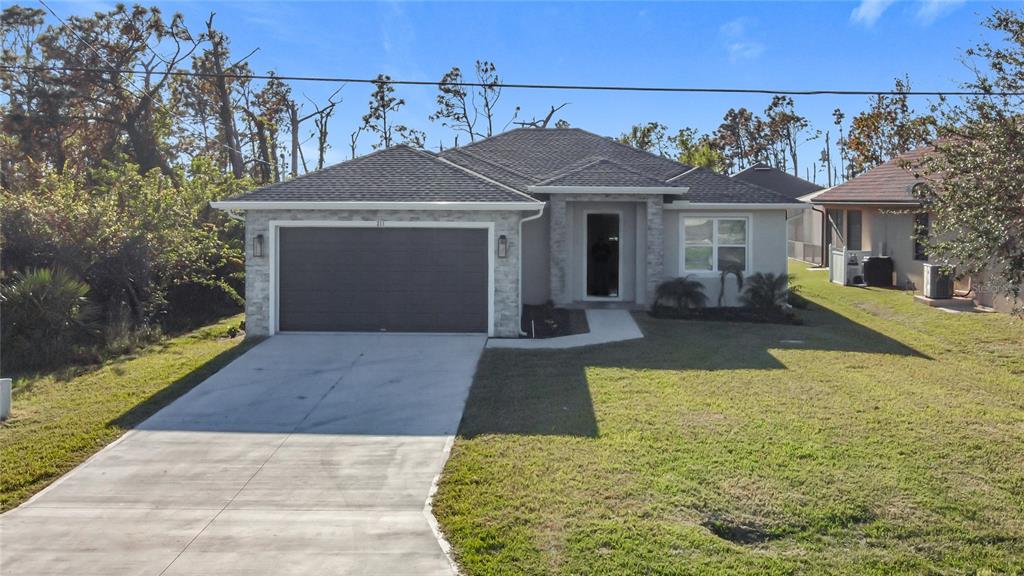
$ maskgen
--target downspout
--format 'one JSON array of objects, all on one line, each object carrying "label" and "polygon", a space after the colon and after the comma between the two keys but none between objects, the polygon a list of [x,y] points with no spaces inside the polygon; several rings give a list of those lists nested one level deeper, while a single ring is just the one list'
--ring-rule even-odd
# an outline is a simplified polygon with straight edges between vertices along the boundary
[{"label": "downspout", "polygon": [[522,330],[522,322],[523,300],[522,290],[523,262],[522,256],[523,252],[522,248],[523,244],[523,223],[541,218],[544,213],[546,202],[541,205],[539,212],[535,215],[523,218],[519,221],[518,238],[518,262],[520,270],[518,276],[518,312],[517,316],[518,320],[518,330],[520,337],[527,336],[526,332]]}]

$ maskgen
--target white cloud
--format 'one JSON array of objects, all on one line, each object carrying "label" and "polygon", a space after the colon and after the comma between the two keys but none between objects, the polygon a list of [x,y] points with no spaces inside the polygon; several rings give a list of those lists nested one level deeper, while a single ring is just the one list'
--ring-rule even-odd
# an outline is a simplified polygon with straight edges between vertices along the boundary
[{"label": "white cloud", "polygon": [[861,2],[852,12],[850,18],[854,23],[861,24],[867,27],[872,27],[887,9],[896,0],[861,0]]},{"label": "white cloud", "polygon": [[723,40],[731,62],[756,59],[763,54],[766,48],[765,44],[752,34],[755,22],[746,16],[729,21],[720,26],[720,35]]},{"label": "white cloud", "polygon": [[967,0],[923,0],[918,9],[916,15],[919,22],[925,26],[929,25],[939,18],[953,11],[960,6]]}]

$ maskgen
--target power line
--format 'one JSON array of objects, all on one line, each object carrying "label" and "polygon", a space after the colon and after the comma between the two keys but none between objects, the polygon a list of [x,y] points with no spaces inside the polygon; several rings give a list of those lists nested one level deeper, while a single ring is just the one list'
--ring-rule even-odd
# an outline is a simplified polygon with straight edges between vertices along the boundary
[{"label": "power line", "polygon": [[[86,40],[72,28],[43,0],[38,0],[40,4],[56,18],[66,30],[72,34],[77,40],[89,48],[97,57],[108,65],[110,69],[81,67],[81,71],[104,72],[110,72],[127,76],[145,74],[144,71],[132,71],[128,73],[119,70],[96,48]],[[149,98],[169,115],[173,116],[172,112],[161,102],[149,94],[129,78],[128,82],[142,95]],[[244,153],[218,140],[213,141],[228,150],[244,155]],[[50,67],[44,66],[43,70],[48,68],[52,71],[62,71],[58,68],[64,68],[64,71],[74,71],[74,67]],[[38,67],[20,66],[4,66],[3,68],[39,69]],[[254,161],[270,166],[271,164],[259,158],[253,158]],[[193,131],[193,136],[200,136],[209,141],[205,134],[201,136],[197,131]],[[166,74],[171,73],[166,71],[162,73],[155,70],[152,74]],[[154,50],[145,43],[145,47],[155,54]],[[182,126],[188,129],[187,123]],[[122,87],[126,92],[130,93],[130,91]]]},{"label": "power line", "polygon": [[[746,94],[808,96],[830,95],[835,96],[930,96],[938,97],[953,96],[999,97],[1024,96],[1024,92],[990,92],[963,90],[931,90],[925,91],[817,89],[805,90],[757,88],[642,86],[624,85],[594,85],[515,83],[446,82],[442,85],[472,88],[489,87],[516,89],[582,91],[722,94]],[[436,81],[356,78],[342,77],[284,75],[274,74],[251,74],[200,72],[181,70],[151,71],[112,68],[108,69],[70,66],[50,66],[34,67],[19,65],[0,66],[3,71],[110,72],[125,75],[164,75],[207,78],[223,77],[232,79],[263,80],[275,79],[284,81],[371,84],[383,83],[393,85],[422,86],[438,86],[443,83]]]}]

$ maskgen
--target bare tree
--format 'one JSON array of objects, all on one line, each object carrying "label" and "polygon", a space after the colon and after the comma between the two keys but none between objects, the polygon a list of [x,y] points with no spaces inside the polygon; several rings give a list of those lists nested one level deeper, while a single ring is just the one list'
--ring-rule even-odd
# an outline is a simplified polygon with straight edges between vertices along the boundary
[{"label": "bare tree", "polygon": [[519,121],[513,123],[521,127],[542,128],[547,128],[556,113],[570,103],[566,102],[561,104],[558,106],[552,106],[544,118],[538,120],[535,116],[531,121]]},{"label": "bare tree", "polygon": [[475,67],[477,82],[482,85],[477,92],[482,102],[483,114],[487,124],[487,131],[486,136],[490,137],[494,134],[493,126],[493,122],[495,114],[495,108],[502,92],[500,78],[497,72],[494,63],[487,61],[476,60]]},{"label": "bare tree", "polygon": [[379,135],[378,143],[373,145],[374,149],[392,147],[394,132],[393,122],[389,119],[389,114],[396,112],[406,101],[393,95],[395,90],[391,82],[391,77],[380,73],[374,81],[375,88],[369,102],[369,111],[362,117],[364,129]]},{"label": "bare tree", "polygon": [[441,120],[442,126],[451,127],[457,132],[463,132],[467,134],[471,142],[475,140],[476,133],[475,127],[479,114],[472,96],[466,90],[462,84],[464,79],[461,71],[458,67],[454,67],[443,76],[438,84],[439,93],[436,98],[438,109],[428,118],[432,121]]}]

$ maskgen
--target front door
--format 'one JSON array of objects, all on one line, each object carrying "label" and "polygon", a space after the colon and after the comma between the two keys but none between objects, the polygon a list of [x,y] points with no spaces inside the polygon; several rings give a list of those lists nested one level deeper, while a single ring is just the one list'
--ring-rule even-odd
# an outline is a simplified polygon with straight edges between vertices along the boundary
[{"label": "front door", "polygon": [[620,294],[619,280],[620,260],[620,236],[621,228],[620,215],[616,213],[588,213],[586,217],[586,236],[587,240],[586,263],[586,296],[597,298],[619,298]]}]

